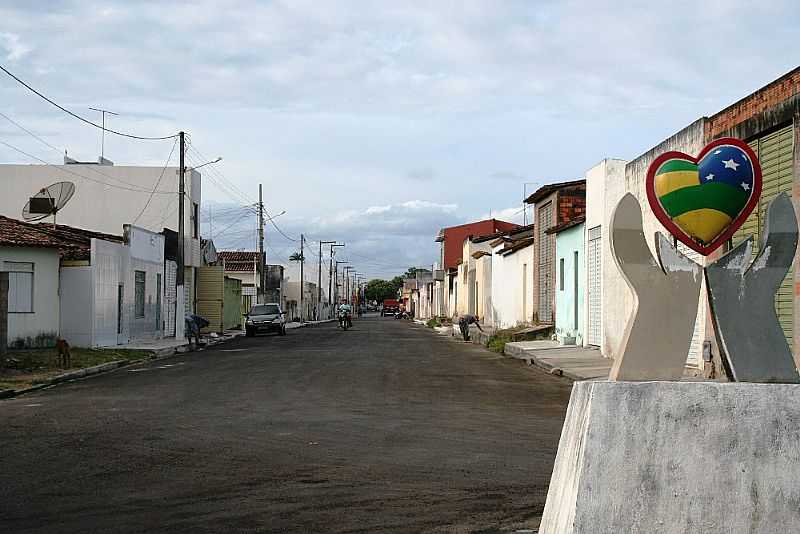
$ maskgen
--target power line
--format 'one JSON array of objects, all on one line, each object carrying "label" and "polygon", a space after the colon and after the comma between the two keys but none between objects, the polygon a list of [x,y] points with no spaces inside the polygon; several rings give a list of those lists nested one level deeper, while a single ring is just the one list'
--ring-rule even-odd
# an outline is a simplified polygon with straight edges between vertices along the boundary
[{"label": "power line", "polygon": [[[93,182],[112,187],[135,192],[139,192],[150,193],[151,191],[147,189],[141,188],[127,187],[114,184],[95,179],[89,177],[71,170],[64,166],[54,165],[38,157],[28,153],[4,141],[0,140],[0,144],[30,158],[38,161],[61,172],[70,174]],[[177,192],[158,191],[159,194],[177,194]]]},{"label": "power line", "polygon": [[15,75],[2,65],[0,65],[0,69],[20,84],[41,98],[62,111],[75,118],[98,129],[120,136],[140,140],[164,140],[178,137],[179,133],[167,136],[157,137],[140,136],[117,131],[100,125],[73,112],[57,103],[42,93],[37,90]]},{"label": "power line", "polygon": [[[55,147],[46,141],[40,136],[25,127],[21,124],[5,114],[0,113],[1,116],[18,128],[54,151],[61,155],[61,150]],[[141,189],[144,193],[149,190],[142,188],[138,185],[121,179],[102,172],[93,165],[86,165],[83,168],[109,179],[132,187],[137,190]],[[156,191],[156,193],[163,194],[173,194],[173,191]]]},{"label": "power line", "polygon": [[50,148],[60,153],[62,151],[51,144],[36,134],[27,129],[23,126],[17,122],[1,112],[0,111],[0,116],[1,116],[8,121],[20,129]]},{"label": "power line", "polygon": [[176,146],[179,139],[175,139],[166,162],[160,173],[159,177],[144,206],[140,212],[134,220],[132,224],[135,225],[143,214],[147,208],[150,204],[154,195],[160,184],[166,170],[170,162]]}]

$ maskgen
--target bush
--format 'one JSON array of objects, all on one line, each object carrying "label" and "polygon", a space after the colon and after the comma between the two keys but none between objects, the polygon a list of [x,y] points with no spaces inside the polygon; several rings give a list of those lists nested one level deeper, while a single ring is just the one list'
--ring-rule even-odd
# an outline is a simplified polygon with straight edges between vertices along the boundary
[{"label": "bush", "polygon": [[432,318],[426,322],[426,326],[429,328],[435,328],[441,326],[439,319],[434,317],[435,318]]}]

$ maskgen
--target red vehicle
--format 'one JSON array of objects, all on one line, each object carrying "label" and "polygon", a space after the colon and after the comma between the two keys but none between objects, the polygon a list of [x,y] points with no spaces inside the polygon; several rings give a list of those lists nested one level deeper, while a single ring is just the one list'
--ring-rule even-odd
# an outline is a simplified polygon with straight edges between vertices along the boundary
[{"label": "red vehicle", "polygon": [[381,313],[382,316],[393,315],[400,311],[400,304],[398,300],[394,299],[386,299],[383,301],[383,305]]}]

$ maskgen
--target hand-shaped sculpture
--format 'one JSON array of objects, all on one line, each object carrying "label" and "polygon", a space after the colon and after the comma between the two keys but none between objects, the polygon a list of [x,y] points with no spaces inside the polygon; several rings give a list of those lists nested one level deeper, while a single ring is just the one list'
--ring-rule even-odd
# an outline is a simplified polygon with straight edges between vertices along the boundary
[{"label": "hand-shaped sculpture", "polygon": [[625,331],[622,343],[610,375],[610,380],[676,380],[681,378],[689,349],[697,313],[698,300],[702,279],[702,267],[688,258],[675,248],[663,234],[656,233],[657,260],[652,256],[643,232],[641,207],[635,197],[629,193],[621,199],[612,217],[611,234],[612,254],[627,283],[635,295],[634,309]]},{"label": "hand-shaped sculpture", "polygon": [[783,192],[773,200],[768,208],[759,254],[750,262],[753,245],[753,236],[747,239],[706,269],[707,284],[716,328],[717,337],[729,377],[735,381],[758,382],[800,382],[795,363],[776,314],[774,303],[775,295],[793,261],[798,241],[798,228],[792,201]]}]

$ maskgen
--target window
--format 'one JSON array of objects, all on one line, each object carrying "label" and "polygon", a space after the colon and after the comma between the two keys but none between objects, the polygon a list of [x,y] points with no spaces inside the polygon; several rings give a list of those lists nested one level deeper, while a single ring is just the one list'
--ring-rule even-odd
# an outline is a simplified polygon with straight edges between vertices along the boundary
[{"label": "window", "polygon": [[199,238],[199,205],[196,203],[192,203],[192,238]]},{"label": "window", "polygon": [[34,293],[34,264],[26,262],[16,262],[4,261],[4,268],[9,274],[8,313],[34,313],[33,303]]},{"label": "window", "polygon": [[559,263],[559,288],[562,292],[564,290],[565,268],[565,262],[564,258],[560,258]]},{"label": "window", "polygon": [[145,316],[145,287],[146,273],[143,271],[135,271],[135,317],[142,318]]}]

